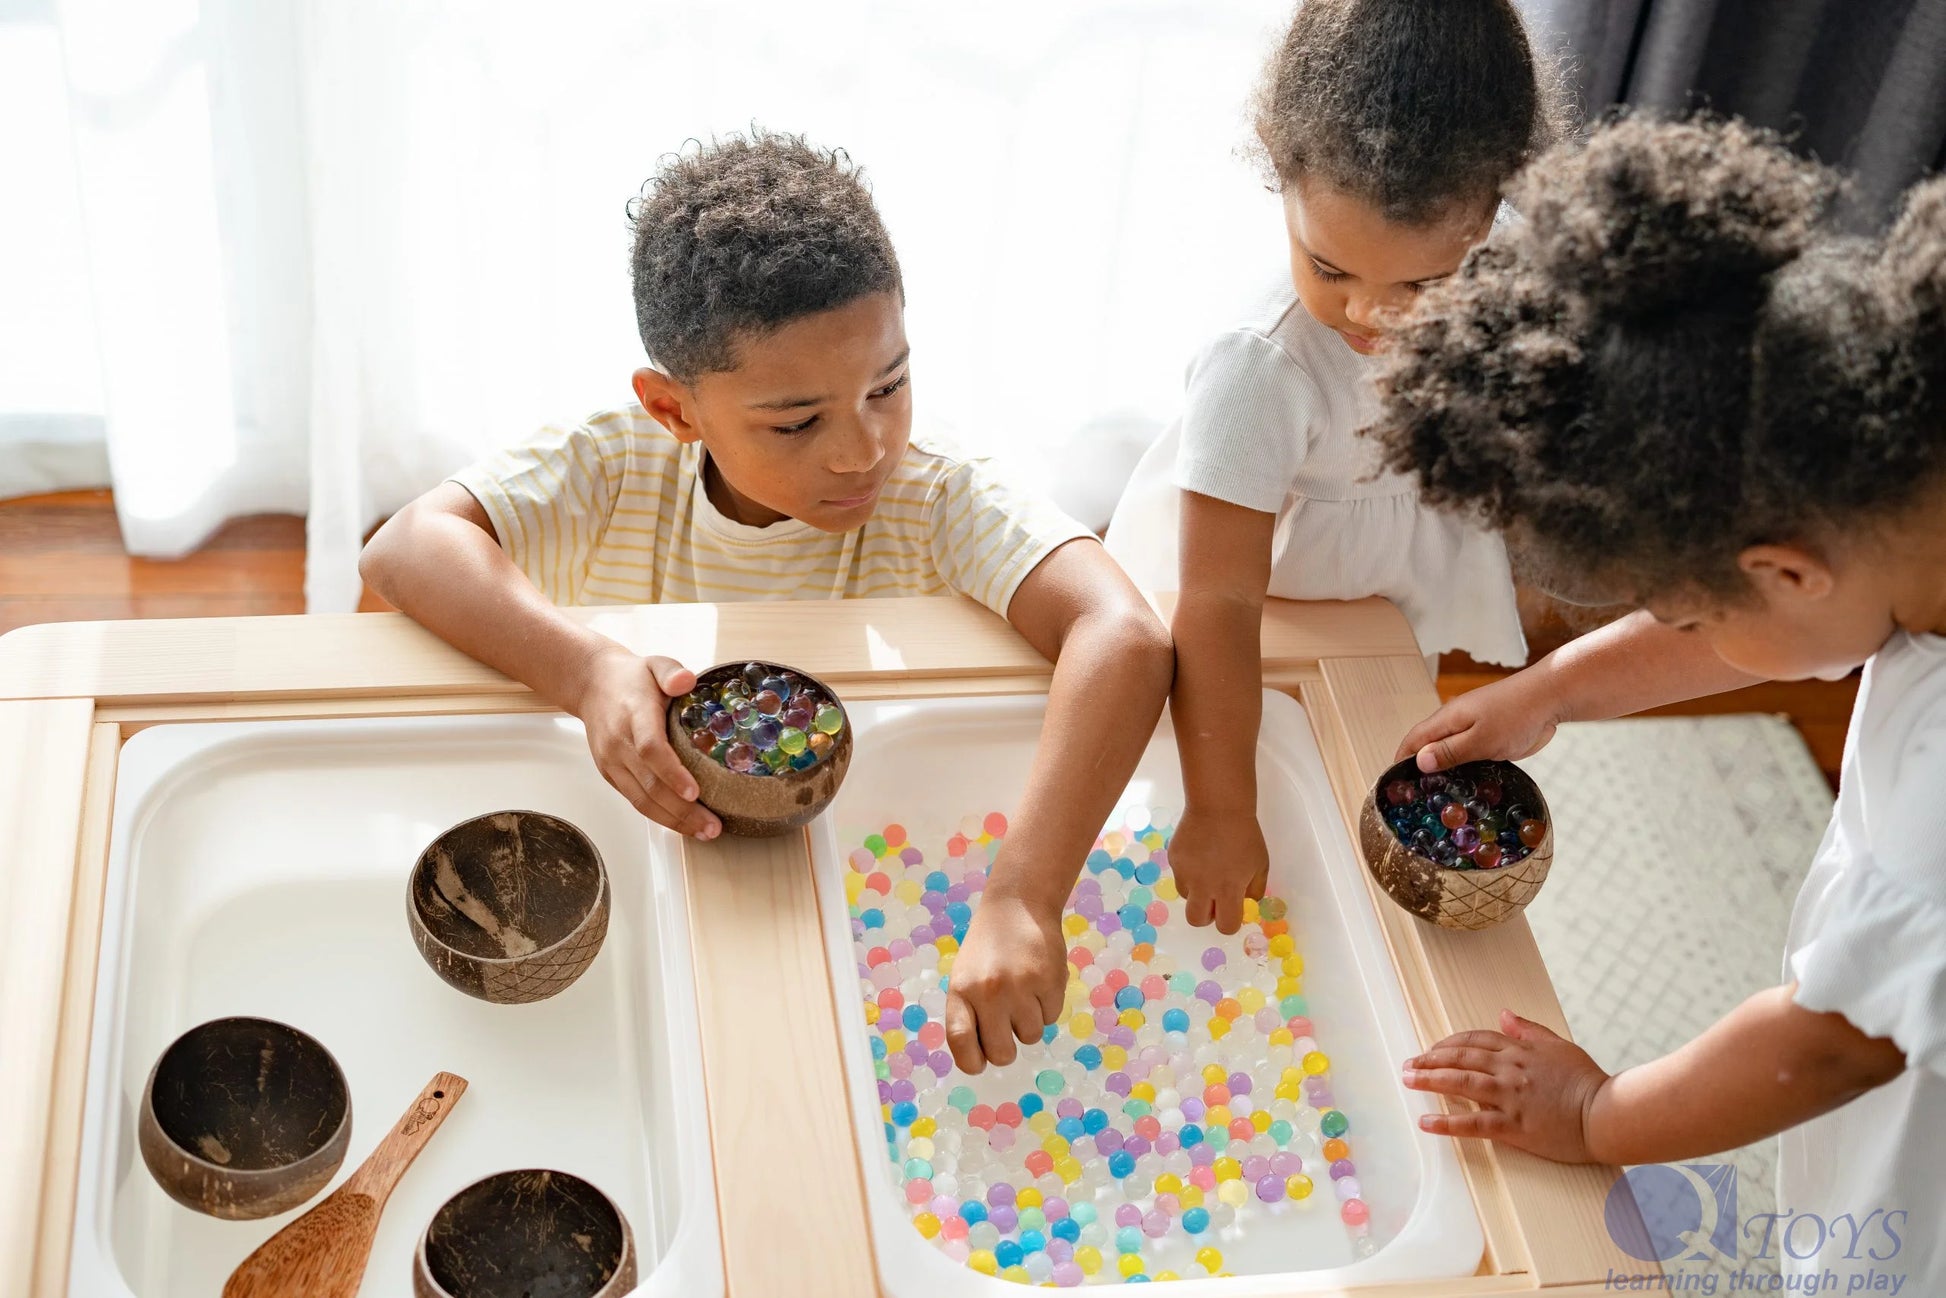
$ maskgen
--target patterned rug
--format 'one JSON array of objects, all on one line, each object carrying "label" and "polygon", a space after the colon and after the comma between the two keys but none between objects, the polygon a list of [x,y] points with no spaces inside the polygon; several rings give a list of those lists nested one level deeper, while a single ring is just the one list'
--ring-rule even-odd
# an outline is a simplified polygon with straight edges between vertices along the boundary
[{"label": "patterned rug", "polygon": [[[1832,793],[1800,737],[1784,719],[1759,714],[1694,718],[1647,718],[1564,726],[1550,747],[1523,763],[1547,794],[1556,823],[1556,859],[1545,888],[1526,912],[1577,1041],[1611,1072],[1661,1056],[1682,1045],[1756,991],[1777,984],[1792,903],[1831,813]],[[1740,1217],[1775,1209],[1774,1139],[1706,1160],[1735,1165]],[[1775,1272],[1775,1259],[1744,1263],[1747,1273]],[[1687,1263],[1682,1274],[1732,1268]]]}]

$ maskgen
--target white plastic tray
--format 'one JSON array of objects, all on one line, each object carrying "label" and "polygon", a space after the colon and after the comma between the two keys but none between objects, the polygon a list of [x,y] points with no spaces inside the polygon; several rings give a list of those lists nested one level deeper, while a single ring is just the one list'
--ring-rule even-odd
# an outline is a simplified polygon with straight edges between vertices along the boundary
[{"label": "white plastic tray", "polygon": [[[254,1222],[223,1222],[175,1205],[150,1178],[135,1143],[136,1104],[154,1058],[184,1029],[214,1017],[247,1013],[282,1020],[314,1035],[340,1060],[353,1091],[353,1136],[342,1179],[371,1149],[436,1070],[451,1069],[470,1080],[469,1092],[393,1193],[360,1292],[367,1298],[411,1293],[411,1253],[428,1219],[449,1194],[498,1169],[545,1165],[581,1175],[609,1193],[630,1221],[642,1257],[642,1295],[721,1295],[723,1288],[685,913],[666,866],[652,862],[642,819],[594,771],[578,723],[543,716],[158,726],[132,737],[122,752],[108,880],[69,1293],[74,1298],[209,1298],[250,1251],[296,1213]],[[599,847],[612,880],[613,912],[604,948],[581,981],[552,999],[528,1006],[492,1006],[447,987],[418,957],[405,920],[406,873],[437,832],[476,814],[508,807],[548,811],[580,826]]]},{"label": "white plastic tray", "polygon": [[[1333,1089],[1353,1121],[1355,1157],[1379,1250],[1358,1260],[1335,1211],[1295,1213],[1221,1246],[1234,1279],[1187,1281],[1171,1292],[1232,1296],[1282,1293],[1388,1281],[1458,1277],[1475,1274],[1484,1246],[1477,1215],[1450,1142],[1420,1133],[1416,1119],[1432,1107],[1428,1098],[1399,1086],[1399,1066],[1418,1049],[1408,1009],[1304,711],[1288,696],[1266,692],[1258,757],[1259,814],[1271,851],[1271,890],[1289,901],[1292,930],[1306,961],[1305,986],[1318,1041],[1332,1059]],[[933,856],[964,815],[1016,806],[1042,725],[1044,697],[862,704],[849,709],[855,728],[855,752],[846,782],[830,813],[813,826],[813,855],[881,1281],[890,1298],[982,1298],[1014,1289],[951,1261],[916,1233],[889,1171],[842,884],[845,851],[890,822],[903,824],[912,842]],[[1180,767],[1166,716],[1138,768],[1121,805],[1182,807]],[[969,1080],[989,1104],[1033,1088],[1026,1069],[1018,1065]]]}]

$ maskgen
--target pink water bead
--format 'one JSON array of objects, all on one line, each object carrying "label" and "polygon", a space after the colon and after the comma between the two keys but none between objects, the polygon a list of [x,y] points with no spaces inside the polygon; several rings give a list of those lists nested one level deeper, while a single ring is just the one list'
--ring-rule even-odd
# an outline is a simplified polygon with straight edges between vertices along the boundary
[{"label": "pink water bead", "polygon": [[1345,1202],[1341,1208],[1341,1218],[1346,1225],[1354,1227],[1362,1226],[1368,1223],[1370,1218],[1369,1208],[1361,1199],[1353,1198]]},{"label": "pink water bead", "polygon": [[1083,1282],[1085,1275],[1080,1266],[1072,1261],[1063,1261],[1055,1264],[1052,1269],[1051,1277],[1056,1287],[1079,1287]]},{"label": "pink water bead", "polygon": [[1168,1232],[1170,1225],[1170,1215],[1155,1209],[1141,1218],[1141,1227],[1144,1234],[1151,1238],[1160,1238]]},{"label": "pink water bead", "polygon": [[934,1197],[931,1182],[925,1179],[914,1178],[906,1183],[905,1193],[908,1203],[917,1206],[926,1204]]},{"label": "pink water bead", "polygon": [[1212,1166],[1206,1164],[1192,1167],[1188,1175],[1189,1183],[1206,1192],[1213,1191],[1216,1183],[1216,1177]]},{"label": "pink water bead", "polygon": [[1115,1210],[1114,1218],[1116,1225],[1120,1227],[1135,1226],[1141,1223],[1143,1215],[1139,1206],[1130,1202],[1122,1202]]}]

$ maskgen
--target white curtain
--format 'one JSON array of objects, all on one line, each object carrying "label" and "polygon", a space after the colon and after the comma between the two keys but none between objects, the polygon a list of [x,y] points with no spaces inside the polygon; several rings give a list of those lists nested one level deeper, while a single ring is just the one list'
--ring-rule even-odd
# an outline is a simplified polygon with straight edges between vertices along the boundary
[{"label": "white curtain", "polygon": [[538,425],[625,401],[639,355],[627,282],[625,206],[665,152],[755,122],[844,147],[865,166],[906,268],[918,412],[1033,471],[1079,513],[1104,518],[1131,449],[1160,428],[1178,405],[1184,361],[1252,289],[1285,265],[1276,205],[1247,156],[1247,101],[1289,0],[1074,0],[944,5],[923,0],[725,0],[483,4],[445,0],[0,0],[0,493],[47,487],[52,444],[82,448],[63,472],[89,473],[88,443],[102,436],[127,544],[137,554],[181,554],[235,513],[281,510],[309,516],[308,606],[318,612],[352,607],[361,534],[465,461]]}]

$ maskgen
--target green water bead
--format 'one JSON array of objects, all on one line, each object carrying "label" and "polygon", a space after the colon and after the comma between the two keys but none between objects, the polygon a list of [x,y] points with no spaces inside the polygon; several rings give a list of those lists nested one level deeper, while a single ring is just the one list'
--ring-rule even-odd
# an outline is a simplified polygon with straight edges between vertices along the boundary
[{"label": "green water bead", "polygon": [[844,720],[842,711],[835,705],[827,702],[820,705],[814,714],[813,725],[816,730],[829,735],[835,735],[843,728]]},{"label": "green water bead", "polygon": [[1340,1110],[1333,1109],[1323,1112],[1320,1121],[1320,1129],[1323,1135],[1329,1138],[1341,1137],[1348,1131],[1349,1123],[1345,1115]]},{"label": "green water bead", "polygon": [[863,842],[864,848],[876,857],[882,857],[886,854],[888,845],[883,836],[879,834],[873,834],[866,837]]},{"label": "green water bead", "polygon": [[1045,1069],[1038,1072],[1035,1077],[1035,1087],[1041,1094],[1051,1097],[1059,1095],[1065,1088],[1065,1080],[1057,1070]]},{"label": "green water bead", "polygon": [[1230,1137],[1226,1127],[1212,1124],[1205,1131],[1204,1141],[1216,1153],[1221,1153],[1230,1142]]},{"label": "green water bead", "polygon": [[1272,922],[1283,919],[1287,913],[1287,903],[1281,898],[1274,896],[1267,896],[1259,901],[1259,915],[1262,920]]},{"label": "green water bead", "polygon": [[916,1179],[930,1180],[933,1174],[933,1167],[927,1160],[916,1158],[906,1160],[903,1170],[907,1180]]},{"label": "green water bead", "polygon": [[1279,1148],[1287,1147],[1294,1134],[1294,1129],[1290,1123],[1282,1119],[1275,1119],[1270,1125],[1267,1133]]},{"label": "green water bead", "polygon": [[1293,994],[1283,998],[1279,1003],[1279,1014],[1286,1019],[1308,1015],[1308,1001],[1302,994]]},{"label": "green water bead", "polygon": [[804,732],[793,727],[785,727],[780,733],[777,742],[778,748],[789,756],[795,756],[804,752],[808,742]]},{"label": "green water bead", "polygon": [[1130,890],[1127,900],[1128,904],[1134,905],[1145,909],[1154,899],[1153,891],[1145,886],[1139,886]]},{"label": "green water bead", "polygon": [[948,1104],[963,1113],[969,1112],[977,1103],[977,1096],[972,1088],[964,1085],[953,1087],[948,1093],[947,1098]]},{"label": "green water bead", "polygon": [[780,747],[760,752],[760,757],[764,765],[773,773],[782,772],[789,764],[791,756]]},{"label": "green water bead", "polygon": [[1131,1098],[1122,1105],[1122,1112],[1132,1119],[1146,1116],[1153,1110],[1150,1102],[1137,1098]]}]

